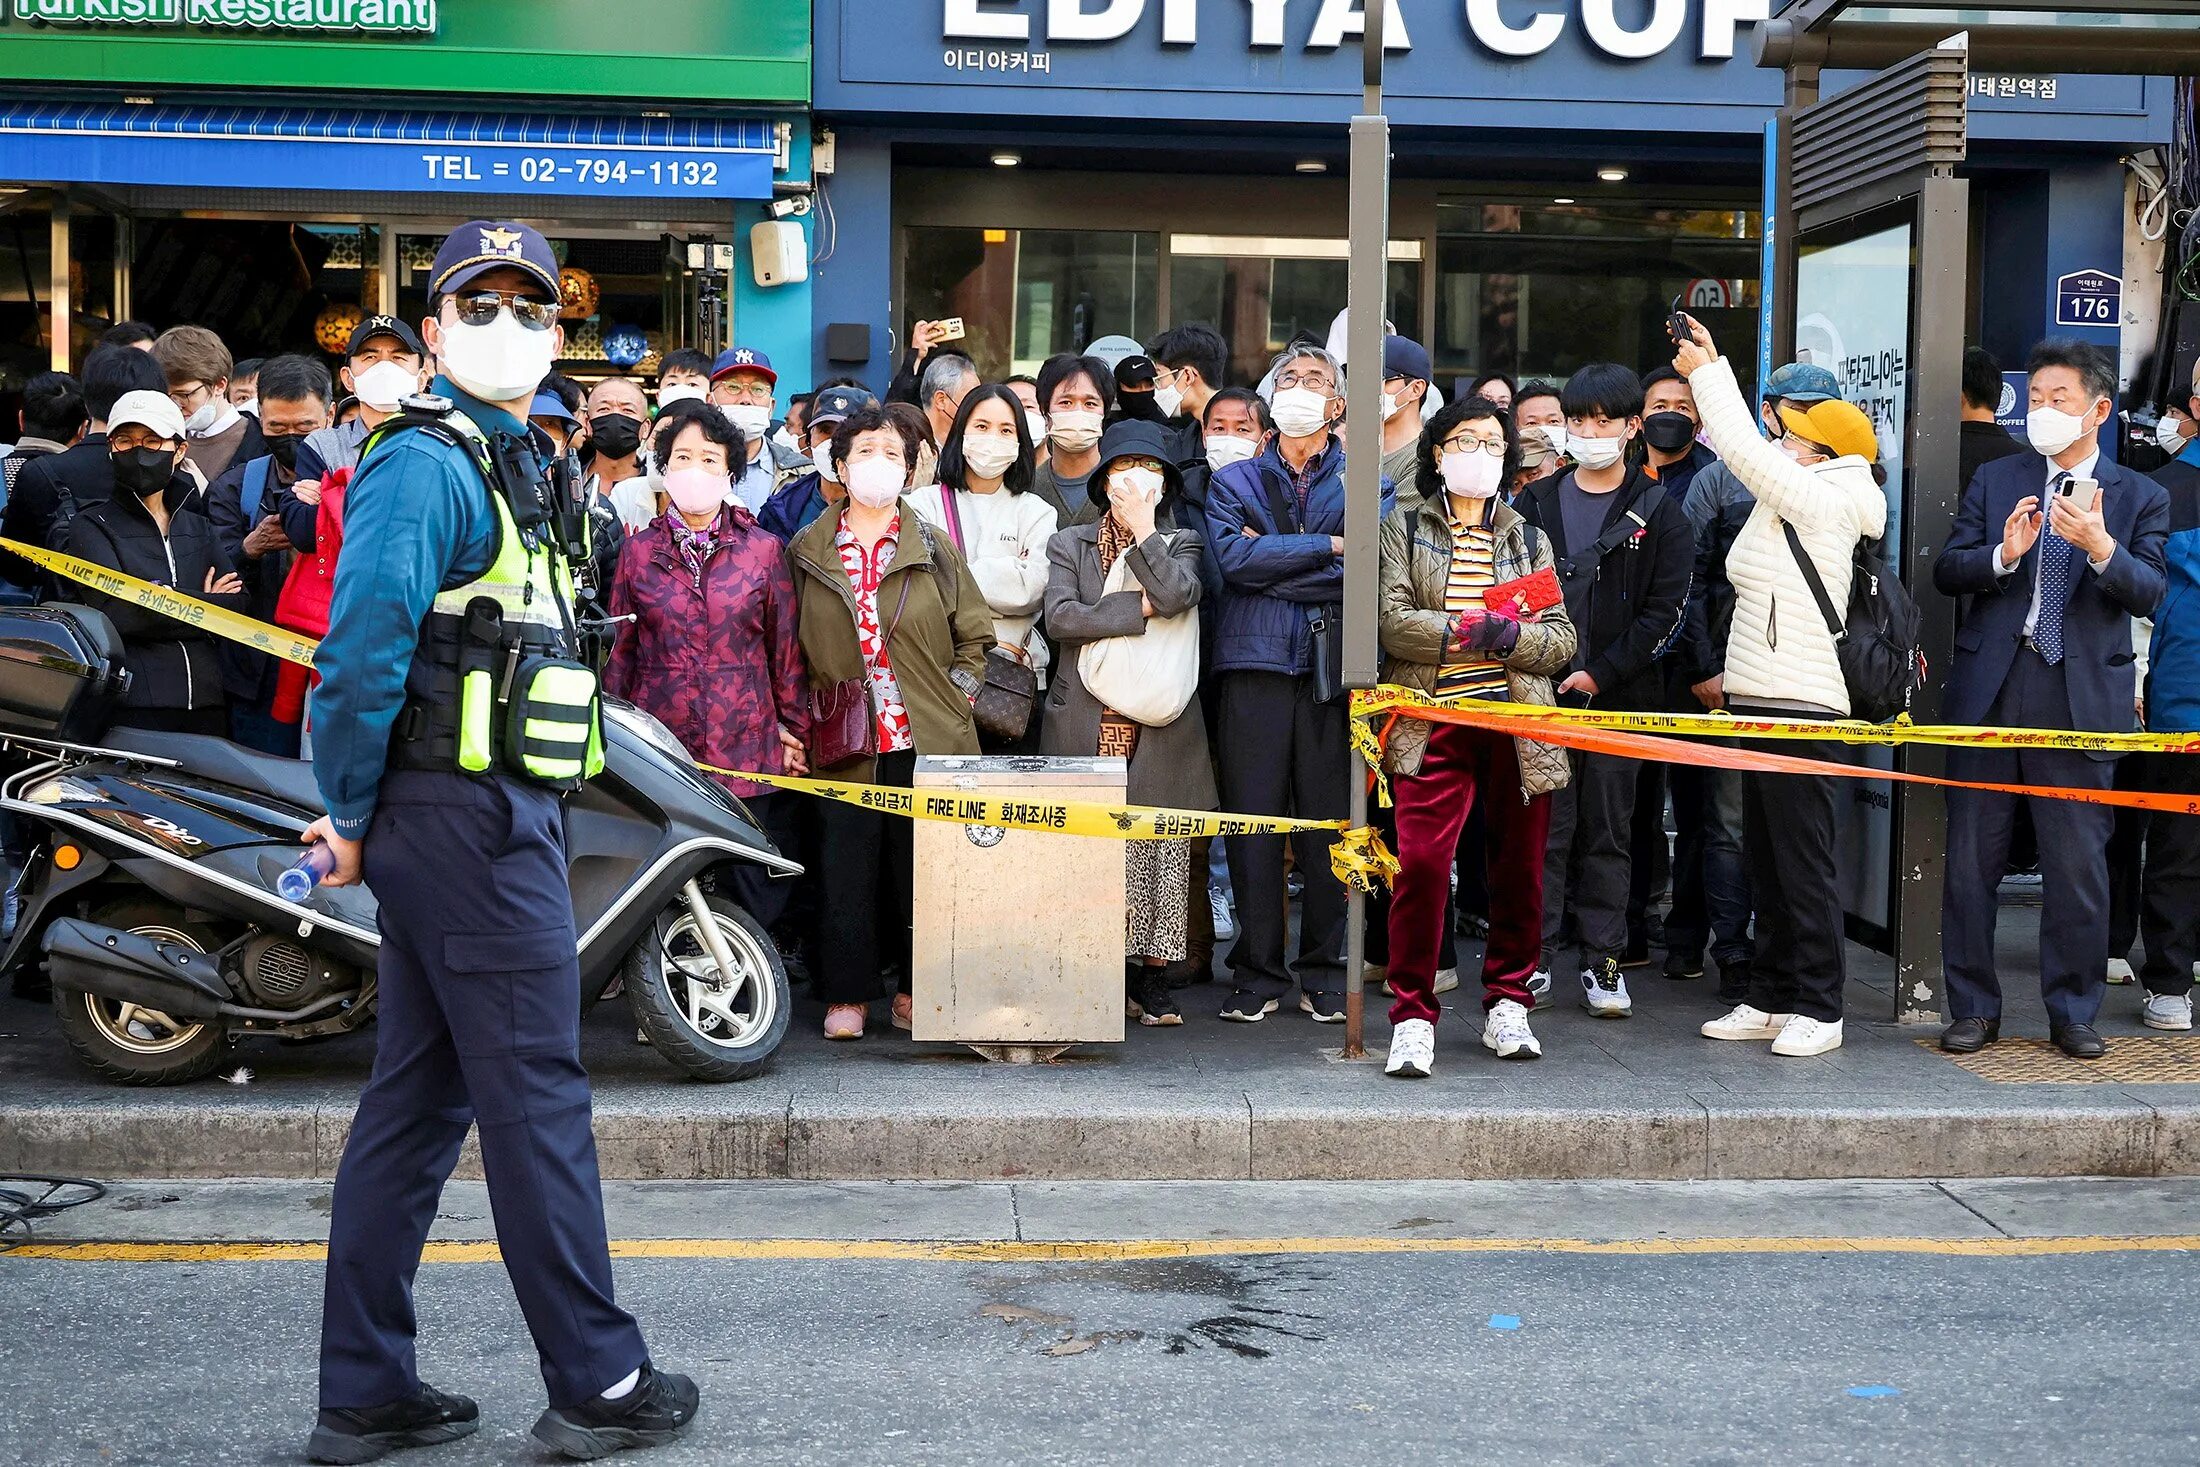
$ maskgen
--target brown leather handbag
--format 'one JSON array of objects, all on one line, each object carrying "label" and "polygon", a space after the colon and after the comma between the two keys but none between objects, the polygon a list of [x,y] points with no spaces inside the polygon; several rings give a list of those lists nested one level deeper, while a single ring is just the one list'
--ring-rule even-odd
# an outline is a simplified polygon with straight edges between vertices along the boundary
[{"label": "brown leather handbag", "polygon": [[[987,650],[982,681],[972,703],[972,715],[978,730],[1011,743],[1025,738],[1038,700],[1036,671],[1030,663],[1028,634],[1024,647],[1012,650],[997,645]],[[955,490],[942,483],[940,490],[950,538],[967,563],[969,558]]]},{"label": "brown leather handbag", "polygon": [[[866,674],[810,690],[810,724],[807,752],[811,767],[821,772],[877,754],[877,721],[873,710],[871,676],[876,666],[866,658]],[[911,577],[904,575],[896,610],[881,639],[882,648],[888,645],[906,607]]]}]

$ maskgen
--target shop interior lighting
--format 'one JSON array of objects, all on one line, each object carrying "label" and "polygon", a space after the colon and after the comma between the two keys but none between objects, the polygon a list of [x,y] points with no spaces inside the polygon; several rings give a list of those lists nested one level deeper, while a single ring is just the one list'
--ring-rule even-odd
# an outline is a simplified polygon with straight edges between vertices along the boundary
[{"label": "shop interior lighting", "polygon": [[156,104],[156,98],[149,95],[125,95],[122,100],[126,105],[150,106]]},{"label": "shop interior lighting", "polygon": [[1009,151],[1003,151],[992,154],[991,161],[996,167],[1007,168],[1013,168],[1019,166],[1023,160],[1020,154]]},{"label": "shop interior lighting", "polygon": [[1328,165],[1326,161],[1319,159],[1302,159],[1295,164],[1295,171],[1301,174],[1321,174],[1328,172]]},{"label": "shop interior lighting", "polygon": [[1576,203],[1576,199],[1569,197],[1557,197],[1552,200],[1552,204],[1561,206],[1568,205],[1572,205]]},{"label": "shop interior lighting", "polygon": [[[1314,237],[1269,237],[1191,234],[1171,234],[1168,245],[1172,256],[1203,258],[1237,258],[1311,260],[1348,260],[1350,247],[1346,239]],[[1389,258],[1395,262],[1419,262],[1423,256],[1423,242],[1419,239],[1392,239],[1389,244]]]},{"label": "shop interior lighting", "polygon": [[1608,166],[1599,169],[1597,175],[1600,180],[1607,183],[1618,183],[1625,182],[1629,176],[1629,169],[1619,166]]}]

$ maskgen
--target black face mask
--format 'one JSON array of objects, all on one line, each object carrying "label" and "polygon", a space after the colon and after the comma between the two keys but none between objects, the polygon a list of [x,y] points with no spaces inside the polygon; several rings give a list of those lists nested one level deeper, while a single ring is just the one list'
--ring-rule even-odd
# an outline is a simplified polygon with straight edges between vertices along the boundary
[{"label": "black face mask", "polygon": [[641,425],[633,419],[619,414],[604,414],[590,419],[589,424],[591,446],[598,455],[612,459],[621,459],[632,456],[639,448],[641,440]]},{"label": "black face mask", "polygon": [[176,458],[171,450],[154,447],[110,451],[110,459],[118,492],[142,499],[166,489],[176,472]]},{"label": "black face mask", "polygon": [[263,438],[270,454],[285,472],[295,472],[298,449],[308,435],[304,434],[264,434]]},{"label": "black face mask", "polygon": [[1649,446],[1661,452],[1677,452],[1686,446],[1695,438],[1696,423],[1685,414],[1675,411],[1654,413],[1643,420],[1643,435]]}]

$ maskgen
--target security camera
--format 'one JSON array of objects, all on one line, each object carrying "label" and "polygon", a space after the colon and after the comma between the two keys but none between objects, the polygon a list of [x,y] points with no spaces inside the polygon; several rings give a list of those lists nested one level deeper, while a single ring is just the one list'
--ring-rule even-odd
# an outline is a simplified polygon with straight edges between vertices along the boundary
[{"label": "security camera", "polygon": [[812,205],[810,196],[806,194],[799,194],[788,197],[772,199],[768,205],[768,211],[774,220],[805,216],[811,212]]}]

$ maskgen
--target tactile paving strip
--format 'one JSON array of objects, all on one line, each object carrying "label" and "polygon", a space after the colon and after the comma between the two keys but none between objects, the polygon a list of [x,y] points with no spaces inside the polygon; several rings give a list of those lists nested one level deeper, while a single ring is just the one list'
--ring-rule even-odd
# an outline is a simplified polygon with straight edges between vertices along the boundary
[{"label": "tactile paving strip", "polygon": [[1936,1040],[1915,1041],[1922,1047],[1991,1082],[2018,1084],[2117,1083],[2121,1084],[2200,1083],[2200,1035],[2106,1038],[2107,1053],[2101,1060],[2071,1060],[2048,1041],[2035,1038],[2005,1039],[1975,1054],[1953,1055],[1940,1050]]}]

